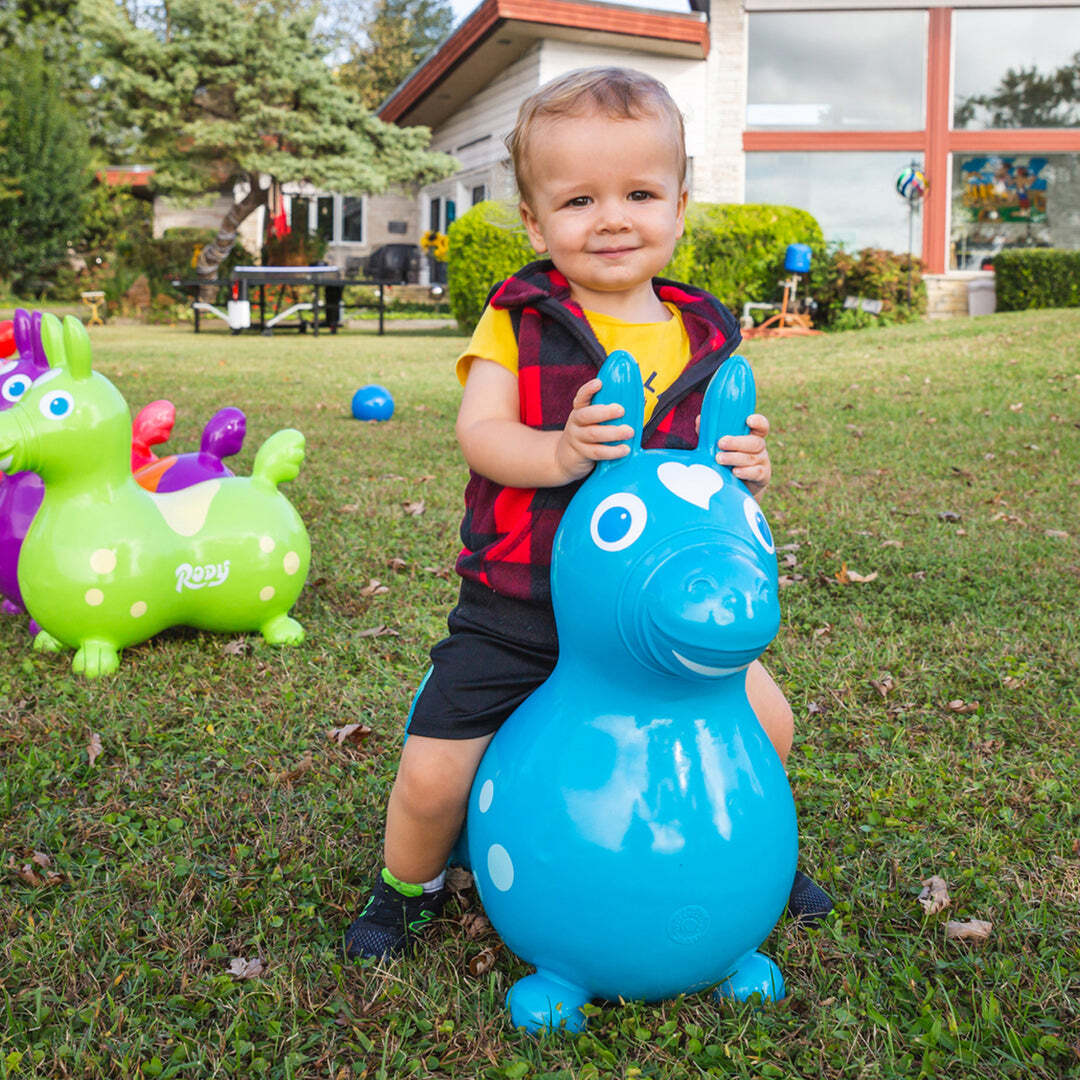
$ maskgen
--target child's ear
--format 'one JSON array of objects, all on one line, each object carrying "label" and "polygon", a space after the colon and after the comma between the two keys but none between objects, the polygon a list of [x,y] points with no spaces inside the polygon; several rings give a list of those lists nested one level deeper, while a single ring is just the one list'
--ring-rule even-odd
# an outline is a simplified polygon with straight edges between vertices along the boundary
[{"label": "child's ear", "polygon": [[681,191],[678,198],[676,224],[676,239],[681,238],[683,234],[685,226],[685,217],[689,193],[688,189],[684,187]]},{"label": "child's ear", "polygon": [[519,212],[526,229],[530,243],[536,253],[541,255],[547,252],[547,244],[541,231],[539,221],[523,198],[519,204]]}]

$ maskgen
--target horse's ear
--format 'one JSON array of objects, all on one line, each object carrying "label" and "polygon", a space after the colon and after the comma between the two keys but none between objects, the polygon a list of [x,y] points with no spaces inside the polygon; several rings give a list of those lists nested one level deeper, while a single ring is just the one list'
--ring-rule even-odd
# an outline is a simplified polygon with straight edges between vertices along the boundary
[{"label": "horse's ear", "polygon": [[49,362],[43,346],[41,332],[43,313],[39,310],[35,310],[32,315],[31,348],[35,364],[43,371],[48,368]]},{"label": "horse's ear", "polygon": [[41,321],[40,334],[42,348],[48,365],[54,367],[61,367],[66,366],[66,359],[63,330],[59,318],[46,312]]},{"label": "horse's ear", "polygon": [[68,314],[63,321],[63,336],[66,355],[65,365],[72,377],[78,380],[89,378],[92,372],[90,339],[85,326],[77,317]]},{"label": "horse's ear", "polygon": [[[632,427],[634,434],[629,444],[632,453],[639,448],[644,419],[644,391],[639,367],[633,356],[625,350],[615,350],[609,356],[597,374],[603,385],[593,400],[594,404],[620,404],[624,410],[623,418],[608,422],[617,425],[627,424]],[[613,464],[622,459],[598,462],[598,468]]]},{"label": "horse's ear", "polygon": [[742,356],[734,355],[726,360],[712,377],[705,392],[701,415],[700,434],[698,447],[706,453],[711,462],[715,458],[717,441],[724,435],[742,435],[750,431],[745,420],[754,410],[756,398],[755,382],[750,366]]}]

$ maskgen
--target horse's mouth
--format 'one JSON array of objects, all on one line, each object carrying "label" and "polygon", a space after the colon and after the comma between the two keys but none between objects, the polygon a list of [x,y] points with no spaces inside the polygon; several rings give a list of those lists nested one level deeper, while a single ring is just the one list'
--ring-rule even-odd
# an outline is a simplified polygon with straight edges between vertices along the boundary
[{"label": "horse's mouth", "polygon": [[750,662],[736,664],[735,666],[720,667],[707,665],[696,662],[682,655],[677,650],[671,649],[672,654],[678,662],[691,672],[698,675],[717,678],[730,675],[747,667]]},{"label": "horse's mouth", "polygon": [[10,472],[11,466],[14,461],[14,451],[0,458],[0,473]]}]

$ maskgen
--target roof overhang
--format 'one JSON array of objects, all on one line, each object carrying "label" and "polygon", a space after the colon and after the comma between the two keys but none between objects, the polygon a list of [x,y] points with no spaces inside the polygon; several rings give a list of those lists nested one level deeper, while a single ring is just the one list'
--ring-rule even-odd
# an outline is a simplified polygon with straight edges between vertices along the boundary
[{"label": "roof overhang", "polygon": [[443,44],[402,83],[377,111],[381,119],[403,126],[438,126],[502,71],[541,39],[555,39],[586,44],[635,48],[652,53],[696,59],[706,58],[709,47],[708,19],[702,12],[663,12],[589,0],[485,0],[451,34]]}]

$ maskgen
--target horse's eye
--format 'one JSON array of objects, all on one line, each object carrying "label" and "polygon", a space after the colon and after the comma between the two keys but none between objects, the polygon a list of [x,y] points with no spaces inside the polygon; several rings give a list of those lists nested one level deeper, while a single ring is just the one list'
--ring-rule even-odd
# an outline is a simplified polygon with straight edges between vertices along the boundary
[{"label": "horse's eye", "polygon": [[619,551],[633,544],[643,532],[648,516],[644,502],[634,494],[624,492],[611,495],[600,502],[593,512],[590,528],[592,538],[598,547],[606,551]]},{"label": "horse's eye", "polygon": [[74,406],[73,399],[70,393],[62,390],[57,390],[45,395],[39,402],[39,408],[43,416],[49,419],[59,419],[69,414]]},{"label": "horse's eye", "polygon": [[753,497],[747,496],[743,504],[743,511],[750,529],[754,536],[769,554],[775,553],[775,547],[768,524],[757,502]]},{"label": "horse's eye", "polygon": [[4,400],[13,403],[18,401],[30,387],[31,381],[29,377],[24,374],[17,374],[7,379],[0,389]]}]

